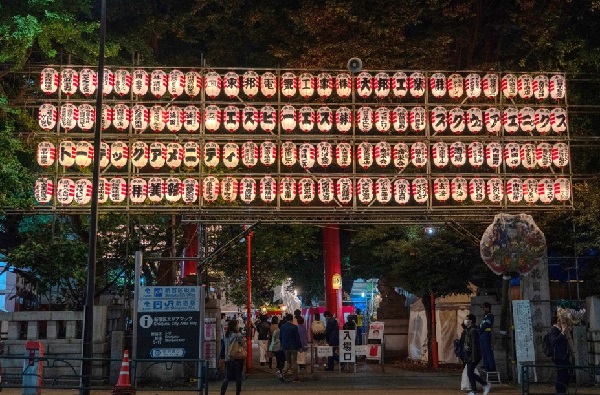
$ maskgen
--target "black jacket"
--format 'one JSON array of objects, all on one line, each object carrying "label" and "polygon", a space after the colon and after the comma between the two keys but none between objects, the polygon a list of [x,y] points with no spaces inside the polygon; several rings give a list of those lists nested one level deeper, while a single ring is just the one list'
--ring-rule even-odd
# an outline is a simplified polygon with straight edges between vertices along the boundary
[{"label": "black jacket", "polygon": [[550,330],[550,343],[553,349],[553,354],[552,361],[568,361],[570,353],[568,342],[566,337],[557,326],[552,326]]},{"label": "black jacket", "polygon": [[464,362],[472,362],[476,364],[480,362],[481,358],[481,348],[479,338],[478,328],[474,326],[469,328],[465,328],[464,333],[464,340],[462,335],[461,338],[464,342],[463,351],[464,349]]}]

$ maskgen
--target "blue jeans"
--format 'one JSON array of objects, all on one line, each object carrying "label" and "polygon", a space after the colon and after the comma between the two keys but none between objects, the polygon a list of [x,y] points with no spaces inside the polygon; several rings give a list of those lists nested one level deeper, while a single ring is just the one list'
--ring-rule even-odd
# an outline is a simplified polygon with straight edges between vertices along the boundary
[{"label": "blue jeans", "polygon": [[494,358],[494,354],[491,345],[491,332],[485,331],[480,333],[480,340],[482,359],[482,368],[487,371],[496,371],[496,367]]}]

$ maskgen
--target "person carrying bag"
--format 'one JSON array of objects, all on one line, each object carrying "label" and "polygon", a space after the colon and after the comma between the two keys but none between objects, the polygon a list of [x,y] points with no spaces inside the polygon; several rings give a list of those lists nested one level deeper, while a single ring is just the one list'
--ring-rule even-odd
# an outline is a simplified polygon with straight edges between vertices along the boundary
[{"label": "person carrying bag", "polygon": [[247,354],[246,347],[246,343],[244,338],[238,331],[238,324],[237,320],[232,320],[228,322],[226,335],[224,339],[224,349],[225,353],[224,357],[225,363],[225,377],[221,389],[221,395],[225,395],[229,381],[236,381],[236,395],[241,394],[242,380],[242,375],[244,363]]}]

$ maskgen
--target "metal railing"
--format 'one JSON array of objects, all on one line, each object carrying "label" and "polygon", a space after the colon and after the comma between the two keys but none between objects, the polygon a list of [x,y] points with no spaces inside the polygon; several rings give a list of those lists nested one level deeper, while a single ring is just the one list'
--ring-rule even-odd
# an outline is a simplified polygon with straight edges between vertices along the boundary
[{"label": "metal railing", "polygon": [[[600,387],[600,366],[588,365],[572,365],[560,366],[549,363],[525,363],[521,365],[521,395],[554,393],[554,386],[556,375],[555,373],[557,368],[568,368],[570,373],[569,376],[568,394],[587,394],[588,391],[580,392],[581,388]],[[551,370],[551,374],[540,380],[535,372],[534,368],[541,368],[547,370]],[[542,385],[551,385],[553,388],[547,388],[540,393],[540,385],[531,386],[533,377],[536,383]],[[574,380],[576,373],[579,373],[577,380]]]}]

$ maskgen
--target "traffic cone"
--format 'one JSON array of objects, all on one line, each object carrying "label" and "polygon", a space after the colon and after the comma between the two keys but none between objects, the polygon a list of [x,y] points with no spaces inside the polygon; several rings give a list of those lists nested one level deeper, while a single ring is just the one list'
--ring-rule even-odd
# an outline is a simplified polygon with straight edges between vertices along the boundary
[{"label": "traffic cone", "polygon": [[125,350],[124,353],[121,367],[117,383],[113,388],[112,395],[131,395],[135,394],[135,389],[131,385],[130,376],[129,361],[129,357],[128,350]]}]

